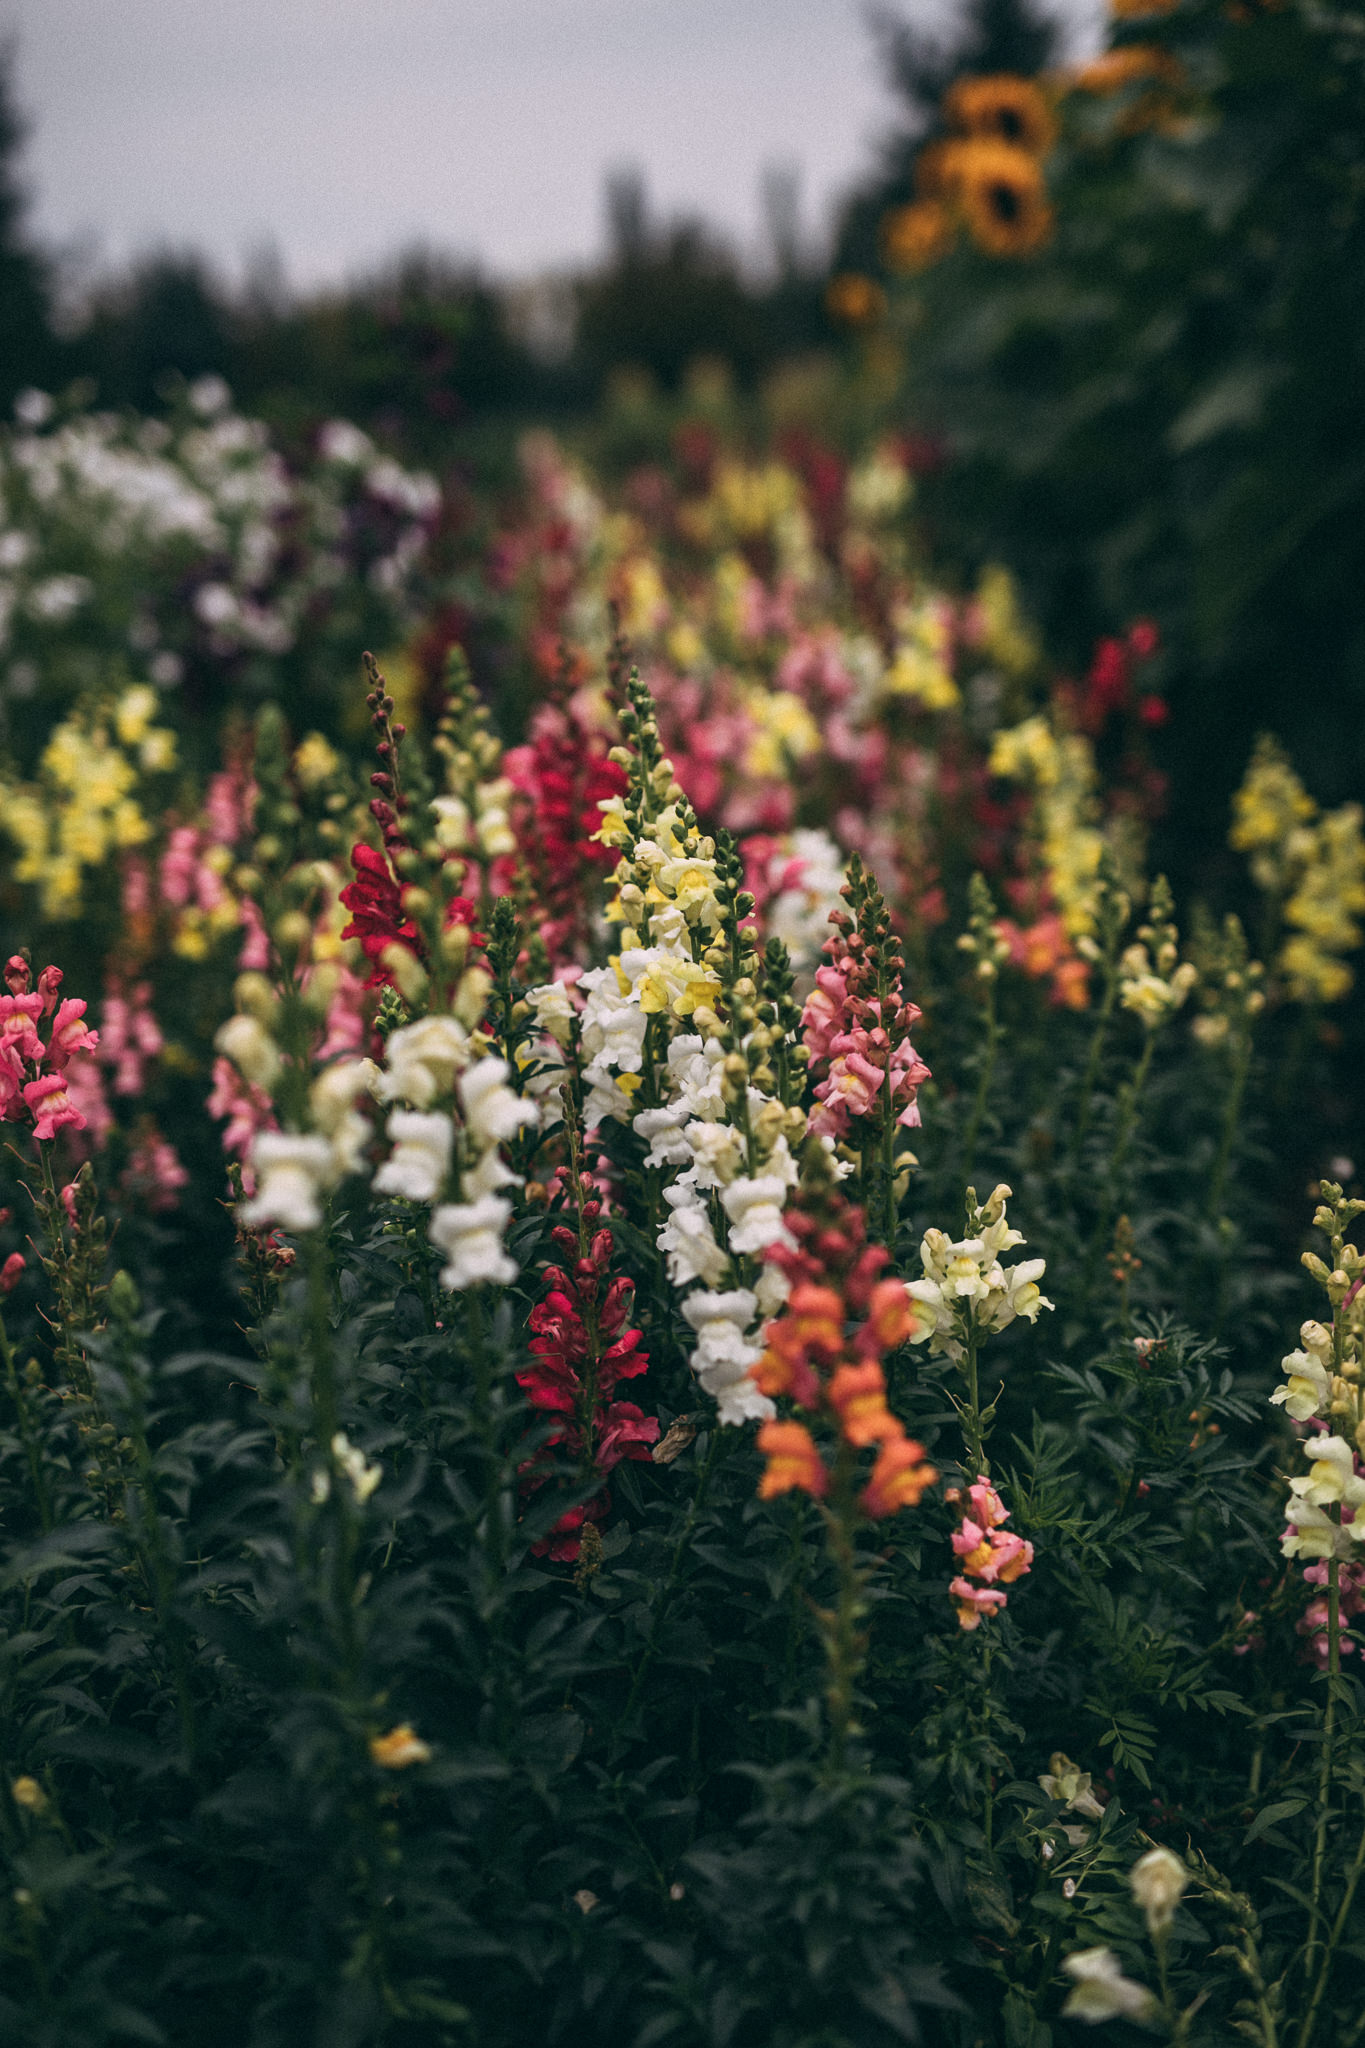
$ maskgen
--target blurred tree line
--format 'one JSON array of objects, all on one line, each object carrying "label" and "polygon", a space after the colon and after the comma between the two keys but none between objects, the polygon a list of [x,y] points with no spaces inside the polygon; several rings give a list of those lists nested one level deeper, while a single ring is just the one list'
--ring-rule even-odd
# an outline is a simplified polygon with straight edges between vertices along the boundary
[{"label": "blurred tree line", "polygon": [[655,221],[640,176],[620,173],[608,184],[609,255],[595,271],[522,288],[497,288],[469,268],[418,249],[373,276],[333,290],[291,295],[266,261],[233,290],[195,252],[159,252],[86,290],[61,316],[56,266],[26,236],[19,165],[24,130],[14,98],[12,54],[0,53],[0,407],[29,384],[56,391],[83,379],[97,403],[155,412],[173,381],[213,373],[226,378],[238,402],[289,436],[332,416],[349,417],[404,451],[438,461],[469,423],[490,416],[580,413],[596,405],[621,366],[644,371],[662,391],[676,390],[698,356],[716,357],[747,390],[790,354],[829,345],[838,336],[825,311],[823,266],[800,248],[793,180],[770,173],[765,190],[771,261],[762,280],[751,276],[725,242],[700,221]]}]

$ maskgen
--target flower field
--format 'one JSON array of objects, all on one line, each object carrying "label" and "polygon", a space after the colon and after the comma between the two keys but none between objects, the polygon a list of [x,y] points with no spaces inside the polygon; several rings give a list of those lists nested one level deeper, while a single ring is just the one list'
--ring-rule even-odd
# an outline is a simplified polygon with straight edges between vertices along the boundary
[{"label": "flower field", "polygon": [[25,2043],[417,2043],[1044,2048],[1083,2035],[1302,2048],[1361,2040],[1365,1758],[1355,1619],[1365,1612],[1365,1400],[1348,1016],[1365,916],[1361,806],[1320,802],[1272,737],[1255,745],[1197,893],[1156,870],[1165,745],[1180,726],[1157,626],[1118,620],[1073,675],[1054,668],[1004,566],[952,587],[914,539],[915,446],[887,431],[845,454],[806,435],[684,418],[659,459],[595,466],[543,431],[522,439],[515,480],[471,504],[338,420],[286,453],[208,377],[152,422],[27,395],[0,439],[0,604],[7,668],[1,777],[0,1519],[4,1632],[0,2036]]}]

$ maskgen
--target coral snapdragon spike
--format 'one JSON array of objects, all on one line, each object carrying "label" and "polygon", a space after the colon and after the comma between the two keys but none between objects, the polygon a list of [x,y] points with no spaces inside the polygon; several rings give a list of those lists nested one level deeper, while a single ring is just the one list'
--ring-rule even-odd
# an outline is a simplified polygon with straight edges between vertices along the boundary
[{"label": "coral snapdragon spike", "polygon": [[[785,1395],[809,1417],[825,1419],[850,1451],[877,1449],[877,1458],[856,1502],[864,1516],[875,1519],[914,1505],[939,1476],[920,1444],[909,1437],[887,1403],[883,1358],[906,1340],[914,1324],[914,1305],[903,1282],[880,1277],[889,1255],[884,1247],[866,1244],[864,1213],[832,1187],[807,1186],[783,1217],[793,1244],[774,1246],[767,1255],[793,1282],[785,1310],[765,1326],[765,1351],[751,1373],[760,1390],[772,1397]],[[831,1483],[829,1470],[806,1423],[783,1420],[764,1425],[757,1442],[768,1460],[759,1490],[762,1497],[797,1488],[823,1498]]]}]

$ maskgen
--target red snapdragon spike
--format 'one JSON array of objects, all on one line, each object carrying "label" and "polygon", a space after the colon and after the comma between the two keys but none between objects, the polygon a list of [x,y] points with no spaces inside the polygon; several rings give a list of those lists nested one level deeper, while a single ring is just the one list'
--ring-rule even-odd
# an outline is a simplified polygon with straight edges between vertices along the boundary
[{"label": "red snapdragon spike", "polygon": [[353,847],[351,857],[356,879],[340,891],[341,902],[353,914],[341,937],[358,939],[373,969],[370,986],[391,982],[391,975],[380,963],[387,945],[400,942],[420,957],[422,948],[415,926],[403,917],[400,888],[385,856],[361,841]]},{"label": "red snapdragon spike", "polygon": [[[551,1238],[571,1266],[549,1265],[542,1271],[546,1292],[530,1313],[532,1363],[515,1375],[532,1409],[561,1418],[540,1450],[521,1469],[522,1492],[535,1492],[550,1477],[545,1467],[552,1451],[566,1452],[605,1475],[621,1460],[645,1458],[660,1435],[659,1422],[632,1403],[611,1399],[618,1382],[643,1375],[650,1361],[640,1346],[641,1330],[626,1326],[634,1298],[634,1283],[622,1275],[606,1284],[614,1247],[609,1229],[597,1229],[583,1253],[577,1233],[562,1223],[552,1227]],[[610,1498],[605,1485],[586,1507],[569,1510],[533,1551],[559,1561],[571,1561],[578,1556],[584,1519],[600,1520],[609,1512]],[[581,1197],[582,1183],[566,1178],[558,1196],[566,1205]]]},{"label": "red snapdragon spike", "polygon": [[601,825],[600,803],[626,790],[625,771],[607,759],[608,738],[590,729],[575,705],[543,705],[533,717],[531,741],[504,754],[504,769],[515,791],[512,815],[519,851],[545,915],[541,930],[554,965],[572,958],[587,925],[588,885],[613,865],[617,854],[594,837]]}]

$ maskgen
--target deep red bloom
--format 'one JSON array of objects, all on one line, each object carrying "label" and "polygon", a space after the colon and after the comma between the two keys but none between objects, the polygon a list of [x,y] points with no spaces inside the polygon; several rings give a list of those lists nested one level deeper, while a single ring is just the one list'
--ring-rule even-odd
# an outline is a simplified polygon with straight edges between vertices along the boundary
[{"label": "deep red bloom", "polygon": [[357,938],[373,969],[370,986],[391,982],[391,974],[382,964],[383,953],[390,944],[401,943],[419,957],[421,950],[415,925],[403,916],[400,887],[391,870],[386,856],[362,841],[353,846],[351,860],[357,878],[340,891],[341,901],[353,916],[341,935],[343,939]]},{"label": "deep red bloom", "polygon": [[[544,1268],[545,1294],[530,1312],[532,1362],[515,1375],[532,1409],[557,1418],[546,1442],[521,1470],[522,1492],[534,1492],[549,1478],[547,1456],[557,1450],[604,1475],[625,1459],[645,1459],[660,1435],[659,1422],[631,1402],[611,1399],[618,1382],[644,1374],[650,1361],[640,1347],[641,1330],[628,1325],[634,1298],[634,1282],[623,1276],[607,1280],[615,1246],[609,1229],[598,1226],[603,1206],[588,1179],[564,1185],[560,1199],[578,1209],[586,1242],[563,1222],[550,1235],[567,1263]],[[601,1520],[609,1510],[610,1496],[605,1486],[585,1505],[567,1511],[532,1551],[561,1562],[578,1557],[584,1520]]]}]

